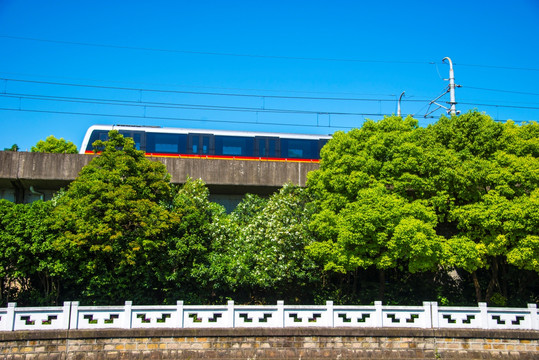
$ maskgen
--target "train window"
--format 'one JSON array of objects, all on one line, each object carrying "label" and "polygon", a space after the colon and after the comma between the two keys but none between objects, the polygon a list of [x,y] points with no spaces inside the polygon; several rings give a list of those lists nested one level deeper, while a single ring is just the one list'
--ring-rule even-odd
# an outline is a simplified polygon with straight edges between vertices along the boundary
[{"label": "train window", "polygon": [[188,153],[193,154],[202,154],[207,155],[213,153],[213,135],[189,134],[189,138]]},{"label": "train window", "polygon": [[167,134],[151,133],[147,133],[147,141],[146,152],[151,153],[184,153],[187,147],[187,135],[179,134]]},{"label": "train window", "polygon": [[119,133],[125,137],[129,137],[133,139],[135,143],[135,146],[137,150],[145,150],[145,145],[143,141],[143,136],[144,132],[138,131],[120,130]]},{"label": "train window", "polygon": [[318,146],[317,141],[312,140],[294,139],[281,139],[281,156],[289,158],[317,159],[319,157],[318,152]]},{"label": "train window", "polygon": [[203,136],[202,139],[202,154],[209,154],[209,150],[210,146],[209,141],[209,137],[207,136]]},{"label": "train window", "polygon": [[94,130],[91,135],[87,146],[86,151],[93,151],[93,143],[98,140],[104,141],[108,140],[108,131],[106,130]]},{"label": "train window", "polygon": [[266,139],[257,139],[258,141],[258,155],[262,157],[264,157],[268,156],[267,153],[267,143]]},{"label": "train window", "polygon": [[224,136],[215,136],[215,152],[217,155],[240,156],[253,156],[254,139],[250,137]]},{"label": "train window", "polygon": [[255,140],[255,155],[262,157],[279,157],[279,139],[275,138],[257,137]]},{"label": "train window", "polygon": [[279,155],[278,146],[279,144],[278,139],[268,139],[268,149],[267,156],[272,157],[278,157]]},{"label": "train window", "polygon": [[194,135],[190,137],[190,147],[189,152],[193,154],[198,154],[199,144],[199,136],[195,135]]}]

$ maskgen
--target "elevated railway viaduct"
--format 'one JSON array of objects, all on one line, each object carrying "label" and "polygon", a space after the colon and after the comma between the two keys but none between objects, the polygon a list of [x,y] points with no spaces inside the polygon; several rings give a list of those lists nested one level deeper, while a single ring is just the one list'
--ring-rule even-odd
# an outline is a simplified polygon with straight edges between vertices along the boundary
[{"label": "elevated railway viaduct", "polygon": [[[288,182],[303,186],[306,182],[306,174],[310,171],[318,169],[319,163],[291,162],[232,160],[217,160],[211,159],[159,157],[150,159],[164,164],[171,175],[171,181],[175,184],[183,184],[188,177],[204,180],[209,189],[213,200],[219,202],[228,207],[232,206],[246,193],[265,195],[272,193]],[[67,187],[77,176],[82,167],[88,164],[95,155],[65,154],[56,154],[0,151],[0,197],[19,203],[27,203],[42,198],[46,200],[50,199],[56,191],[63,187]]]}]

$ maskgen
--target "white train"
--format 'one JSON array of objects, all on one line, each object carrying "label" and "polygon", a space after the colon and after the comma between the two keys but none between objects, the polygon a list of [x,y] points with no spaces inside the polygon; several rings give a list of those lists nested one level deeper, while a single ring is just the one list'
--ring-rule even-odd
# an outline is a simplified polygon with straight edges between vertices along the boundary
[{"label": "white train", "polygon": [[234,131],[212,130],[123,125],[95,125],[90,127],[86,133],[80,150],[81,154],[93,154],[92,144],[97,140],[107,140],[109,131],[115,129],[123,135],[134,139],[137,149],[144,151],[149,156],[219,159],[265,160],[280,161],[319,162],[320,150],[332,136],[299,134]]}]

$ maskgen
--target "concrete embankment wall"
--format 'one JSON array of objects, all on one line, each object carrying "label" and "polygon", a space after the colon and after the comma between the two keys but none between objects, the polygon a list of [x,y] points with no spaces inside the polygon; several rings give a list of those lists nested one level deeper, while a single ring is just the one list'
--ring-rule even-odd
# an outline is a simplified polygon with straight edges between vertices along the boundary
[{"label": "concrete embankment wall", "polygon": [[438,329],[374,329],[370,328],[356,329],[333,328],[323,329],[266,329],[148,329],[67,330],[0,332],[0,358],[6,360],[53,359],[221,359],[392,359],[539,359],[539,331]]}]

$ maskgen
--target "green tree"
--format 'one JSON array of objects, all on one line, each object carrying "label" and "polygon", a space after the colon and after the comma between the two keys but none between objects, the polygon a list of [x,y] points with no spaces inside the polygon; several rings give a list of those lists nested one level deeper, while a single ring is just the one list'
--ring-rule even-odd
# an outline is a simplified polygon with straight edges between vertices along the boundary
[{"label": "green tree", "polygon": [[[533,207],[534,195],[539,183],[539,161],[537,157],[539,146],[539,127],[536,122],[517,126],[512,122],[502,124],[494,122],[489,116],[475,112],[471,112],[457,117],[448,118],[444,117],[430,128],[423,140],[429,139],[422,146],[433,143],[444,147],[454,160],[453,165],[446,167],[453,173],[446,181],[447,204],[439,213],[444,234],[448,238],[449,262],[471,274],[477,301],[489,301],[496,292],[507,300],[509,296],[509,281],[525,283],[528,276],[526,270],[537,271],[530,256],[537,253],[535,238],[538,234],[534,218],[529,212]],[[512,295],[516,298],[525,286],[518,285]],[[529,262],[518,261],[520,251]],[[511,272],[511,266],[523,271]],[[486,281],[481,281],[478,275],[482,273]]]},{"label": "green tree", "polygon": [[170,227],[167,239],[167,258],[159,272],[166,296],[167,302],[173,302],[180,298],[188,302],[200,303],[211,302],[214,296],[214,285],[212,279],[208,276],[210,263],[209,258],[214,251],[219,252],[215,247],[216,239],[225,229],[218,226],[220,219],[226,217],[225,210],[222,206],[209,201],[209,191],[202,180],[187,179],[186,183],[175,193],[170,206]]},{"label": "green tree", "polygon": [[54,153],[63,153],[74,154],[78,153],[76,145],[70,141],[67,141],[62,138],[58,139],[51,135],[46,138],[45,142],[44,140],[39,140],[36,145],[31,147],[31,152]]},{"label": "green tree", "polygon": [[[537,160],[539,127],[536,122],[517,127],[512,121],[505,124],[496,123],[489,116],[476,112],[471,112],[459,116],[443,117],[435,124],[426,128],[418,128],[416,120],[409,118],[388,117],[378,122],[367,121],[361,129],[355,129],[347,133],[337,133],[323,149],[320,170],[309,174],[308,186],[313,195],[318,210],[311,225],[318,239],[310,248],[328,270],[351,273],[357,267],[374,266],[379,269],[406,267],[411,272],[432,269],[443,265],[448,269],[464,270],[471,274],[477,301],[489,300],[496,290],[507,294],[508,273],[516,274],[511,267],[529,271],[535,269],[531,260],[537,253],[536,229],[533,216],[524,208],[533,209],[533,194],[538,184],[539,165]],[[407,223],[409,231],[400,232],[400,221]],[[393,238],[397,233],[400,239],[397,247]]]},{"label": "green tree", "polygon": [[166,237],[170,228],[170,214],[166,207],[171,197],[170,177],[163,164],[146,159],[143,152],[136,150],[132,139],[125,138],[116,131],[111,131],[107,142],[98,141],[93,145],[102,150],[101,155],[95,158],[81,170],[78,177],[58,200],[53,212],[55,227],[61,234],[55,245],[70,255],[71,288],[78,288],[87,302],[118,303],[128,299],[160,302],[161,298],[156,271],[164,261],[163,256],[167,251]]},{"label": "green tree", "polygon": [[36,305],[57,304],[60,288],[61,280],[65,273],[65,263],[60,253],[55,250],[53,243],[57,235],[50,227],[50,213],[52,209],[52,202],[37,201],[30,204],[14,204],[5,200],[0,200],[0,251],[1,275],[3,279],[1,286],[1,297],[7,301],[10,296],[20,304]]},{"label": "green tree", "polygon": [[11,151],[16,152],[20,150],[19,146],[17,144],[13,144],[10,148],[4,148],[4,151]]},{"label": "green tree", "polygon": [[[308,186],[313,195],[318,210],[310,225],[318,240],[308,247],[312,254],[322,262],[326,271],[357,274],[357,269],[374,267],[380,271],[379,297],[383,297],[385,280],[384,270],[403,267],[412,272],[435,269],[442,254],[441,239],[436,233],[437,215],[426,201],[422,200],[403,183],[418,183],[416,174],[420,165],[416,158],[425,156],[414,142],[418,122],[410,118],[388,117],[377,123],[370,121],[366,122],[361,129],[355,129],[347,133],[337,133],[322,151],[320,170],[309,174]],[[404,154],[415,155],[406,157],[407,167],[415,172],[401,171]]]},{"label": "green tree", "polygon": [[308,227],[310,212],[307,205],[309,200],[305,190],[288,183],[279,191],[266,200],[252,195],[246,197],[229,217],[228,229],[233,229],[231,240],[224,238],[220,248],[222,252],[213,254],[212,271],[217,272],[214,276],[223,280],[238,301],[251,303],[272,302],[281,299],[291,302],[311,300],[315,285],[320,279],[318,269],[312,258],[308,257],[305,248],[312,240]]}]

